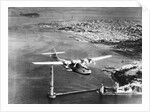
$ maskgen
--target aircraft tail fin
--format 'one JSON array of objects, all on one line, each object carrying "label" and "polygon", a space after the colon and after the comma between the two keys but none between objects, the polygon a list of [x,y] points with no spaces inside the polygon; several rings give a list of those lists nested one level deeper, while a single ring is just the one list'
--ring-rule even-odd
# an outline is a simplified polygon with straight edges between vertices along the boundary
[{"label": "aircraft tail fin", "polygon": [[55,48],[53,48],[50,52],[46,53],[41,53],[44,55],[50,55],[50,57],[56,61],[60,60],[58,59],[60,58],[56,55],[58,54],[62,54],[66,52],[56,52]]}]

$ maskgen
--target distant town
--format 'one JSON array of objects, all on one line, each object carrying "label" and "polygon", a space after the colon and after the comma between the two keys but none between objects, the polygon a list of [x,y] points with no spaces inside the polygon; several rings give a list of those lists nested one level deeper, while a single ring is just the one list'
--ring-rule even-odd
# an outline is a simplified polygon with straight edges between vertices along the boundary
[{"label": "distant town", "polygon": [[[142,28],[141,21],[135,20],[124,19],[118,18],[119,19],[113,18],[114,19],[109,18],[105,18],[105,19],[96,20],[78,21],[52,21],[48,23],[39,23],[38,25],[40,29],[45,30],[55,29],[55,31],[61,31],[70,33],[74,35],[69,37],[77,40],[78,41],[88,42],[97,43],[102,43],[112,45],[116,48],[123,50],[131,51],[135,53],[141,53],[142,47]],[[137,48],[138,45],[138,50]]]},{"label": "distant town", "polygon": [[101,43],[112,46],[113,47],[117,50],[119,50],[125,52],[129,52],[129,55],[133,54],[132,53],[137,55],[139,62],[138,61],[121,67],[122,68],[110,69],[112,67],[107,67],[102,71],[106,71],[111,74],[111,78],[115,81],[117,85],[116,84],[118,90],[120,89],[121,92],[126,92],[130,90],[132,90],[129,92],[136,92],[141,93],[142,91],[142,79],[141,81],[142,75],[141,55],[142,51],[142,27],[141,22],[137,20],[121,19],[116,19],[106,18],[104,19],[97,20],[77,21],[54,21],[47,23],[39,23],[38,25],[40,29],[45,30],[55,29],[55,31],[59,31],[69,33],[75,36],[70,36],[70,38],[73,38],[78,41],[96,43]]},{"label": "distant town", "polygon": [[[120,7],[113,8],[109,7],[103,8],[102,7],[98,8],[56,8],[30,7],[26,8],[22,7],[19,8],[13,7],[9,9],[9,24],[8,28],[9,34],[9,93],[9,103],[44,103],[61,103],[93,104],[114,103],[142,103],[142,93],[142,27],[141,8],[118,8]],[[110,58],[101,61],[105,56]],[[106,97],[110,95],[113,99],[111,103],[110,97]],[[122,95],[120,98],[116,98],[116,95]],[[16,97],[17,93],[19,93],[20,97]],[[46,96],[46,95],[48,95],[49,101]],[[56,98],[56,101],[51,99]]]}]

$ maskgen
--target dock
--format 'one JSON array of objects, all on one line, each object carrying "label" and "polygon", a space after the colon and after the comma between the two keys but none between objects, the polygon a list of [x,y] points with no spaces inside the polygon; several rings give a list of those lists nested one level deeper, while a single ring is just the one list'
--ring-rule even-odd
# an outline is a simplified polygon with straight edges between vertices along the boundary
[{"label": "dock", "polygon": [[60,96],[64,95],[75,94],[87,92],[91,92],[94,91],[98,93],[100,95],[142,95],[142,92],[125,91],[121,90],[123,91],[116,91],[118,90],[112,87],[107,87],[105,85],[104,87],[102,83],[101,86],[99,88],[95,88],[87,90],[80,90],[68,92],[60,93],[55,93],[54,90],[54,71],[53,73],[54,69],[52,65],[51,67],[50,80],[49,86],[50,85],[48,96],[48,97],[53,99],[57,97],[55,96]]},{"label": "dock", "polygon": [[91,89],[89,90],[82,90],[69,92],[61,93],[56,93],[56,96],[65,95],[74,94],[87,92],[97,91],[99,89]]}]

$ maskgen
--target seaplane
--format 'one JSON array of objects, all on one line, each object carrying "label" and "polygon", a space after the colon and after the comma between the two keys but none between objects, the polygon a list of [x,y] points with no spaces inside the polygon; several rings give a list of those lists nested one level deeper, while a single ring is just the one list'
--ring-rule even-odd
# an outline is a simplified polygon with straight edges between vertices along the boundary
[{"label": "seaplane", "polygon": [[52,65],[50,66],[57,65],[63,65],[67,71],[70,71],[78,73],[84,75],[90,75],[92,71],[87,67],[88,65],[92,63],[96,64],[96,61],[101,60],[112,57],[112,55],[108,55],[99,57],[87,58],[82,59],[70,60],[62,59],[58,57],[58,54],[62,54],[66,52],[56,52],[55,48],[51,50],[51,52],[46,53],[42,53],[42,55],[50,55],[50,57],[55,61],[41,62],[32,62],[33,64],[40,65]]}]

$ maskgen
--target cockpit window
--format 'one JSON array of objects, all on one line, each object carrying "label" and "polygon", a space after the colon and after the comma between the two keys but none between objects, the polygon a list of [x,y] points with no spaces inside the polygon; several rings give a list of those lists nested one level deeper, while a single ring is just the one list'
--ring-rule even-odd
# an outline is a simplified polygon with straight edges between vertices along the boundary
[{"label": "cockpit window", "polygon": [[87,67],[79,63],[76,64],[76,66],[75,63],[72,63],[69,65],[74,66],[74,64],[76,69],[77,68],[83,68],[87,70],[89,70]]},{"label": "cockpit window", "polygon": [[82,65],[81,66],[81,67],[87,70],[89,70],[86,66]]},{"label": "cockpit window", "polygon": [[89,70],[88,68],[84,67],[83,66],[84,69]]}]

